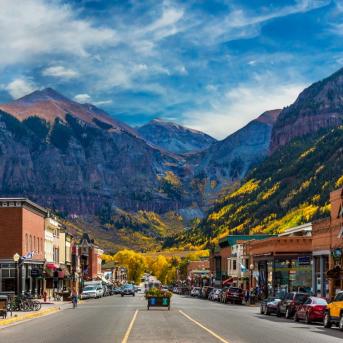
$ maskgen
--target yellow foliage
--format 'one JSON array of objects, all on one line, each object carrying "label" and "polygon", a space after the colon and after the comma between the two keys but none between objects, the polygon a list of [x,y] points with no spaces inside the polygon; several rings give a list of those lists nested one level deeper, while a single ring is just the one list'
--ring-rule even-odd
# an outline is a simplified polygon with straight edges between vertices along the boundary
[{"label": "yellow foliage", "polygon": [[166,172],[163,179],[168,183],[173,186],[177,188],[179,188],[181,187],[181,183],[178,177],[171,171],[166,171]]},{"label": "yellow foliage", "polygon": [[267,192],[262,193],[261,197],[263,200],[267,200],[269,198],[278,190],[280,186],[280,182],[278,182],[274,184],[271,188],[266,191]]},{"label": "yellow foliage", "polygon": [[343,186],[343,175],[337,180],[335,185],[337,186],[335,187],[339,187]]},{"label": "yellow foliage", "polygon": [[312,147],[310,148],[304,152],[300,155],[299,159],[302,159],[309,155],[311,153],[315,151],[317,149],[314,147]]},{"label": "yellow foliage", "polygon": [[252,193],[253,191],[257,189],[260,183],[260,180],[257,180],[251,179],[244,184],[238,189],[232,193],[228,195],[228,198],[232,198],[236,197],[240,195]]},{"label": "yellow foliage", "polygon": [[221,208],[218,212],[214,212],[209,215],[209,220],[216,221],[222,217],[232,209],[233,205],[232,203]]},{"label": "yellow foliage", "polygon": [[319,209],[318,206],[312,204],[304,203],[299,208],[289,211],[284,217],[271,221],[264,230],[265,233],[279,233],[289,228],[294,227],[299,225],[310,221]]}]

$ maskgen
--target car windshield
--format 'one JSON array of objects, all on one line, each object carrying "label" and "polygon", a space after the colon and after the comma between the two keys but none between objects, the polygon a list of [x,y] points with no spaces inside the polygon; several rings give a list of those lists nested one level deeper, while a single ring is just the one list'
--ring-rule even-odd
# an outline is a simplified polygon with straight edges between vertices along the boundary
[{"label": "car windshield", "polygon": [[84,289],[84,291],[91,291],[96,289],[96,287],[94,286],[86,286]]}]

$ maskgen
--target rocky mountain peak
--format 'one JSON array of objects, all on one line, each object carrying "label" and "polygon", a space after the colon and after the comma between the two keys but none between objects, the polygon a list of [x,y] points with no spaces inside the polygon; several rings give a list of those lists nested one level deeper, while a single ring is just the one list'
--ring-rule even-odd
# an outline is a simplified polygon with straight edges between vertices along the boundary
[{"label": "rocky mountain peak", "polygon": [[293,104],[283,109],[275,123],[272,134],[271,151],[273,152],[282,146],[286,144],[295,137],[302,136],[313,133],[323,128],[334,127],[340,125],[343,121],[343,68],[326,78],[313,84],[302,92]]},{"label": "rocky mountain peak", "polygon": [[46,88],[41,90],[37,90],[23,97],[6,104],[1,104],[0,109],[12,115],[21,121],[32,116],[37,116],[52,124],[57,119],[66,122],[66,115],[69,114],[91,125],[95,125],[104,129],[130,132],[132,134],[137,135],[137,133],[129,126],[117,120],[116,120],[104,111],[91,104],[81,104],[68,98],[51,88]]},{"label": "rocky mountain peak", "polygon": [[144,139],[149,143],[168,151],[175,153],[185,153],[203,150],[216,141],[214,138],[202,132],[185,127],[174,122],[159,118],[156,118],[139,128],[137,130]]}]

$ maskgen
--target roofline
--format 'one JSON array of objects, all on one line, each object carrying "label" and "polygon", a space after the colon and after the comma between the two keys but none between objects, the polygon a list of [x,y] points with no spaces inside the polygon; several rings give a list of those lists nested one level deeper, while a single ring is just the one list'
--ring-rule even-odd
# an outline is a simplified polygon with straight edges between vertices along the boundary
[{"label": "roofline", "polygon": [[47,216],[48,214],[48,210],[45,208],[32,201],[27,198],[21,197],[14,197],[10,198],[0,198],[0,202],[3,201],[9,202],[13,201],[14,202],[19,202],[17,201],[23,202],[27,204],[34,209],[38,210]]}]

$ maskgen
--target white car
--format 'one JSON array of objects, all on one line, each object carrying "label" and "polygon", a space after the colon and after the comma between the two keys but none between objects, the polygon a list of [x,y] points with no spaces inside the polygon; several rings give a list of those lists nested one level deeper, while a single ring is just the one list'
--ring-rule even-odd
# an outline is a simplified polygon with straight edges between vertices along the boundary
[{"label": "white car", "polygon": [[193,289],[191,291],[190,295],[194,297],[199,297],[201,294],[201,288],[199,287],[193,287]]},{"label": "white car", "polygon": [[97,285],[87,285],[83,290],[80,296],[82,300],[83,299],[94,298],[99,298],[103,297],[104,293],[104,289],[101,286]]}]

